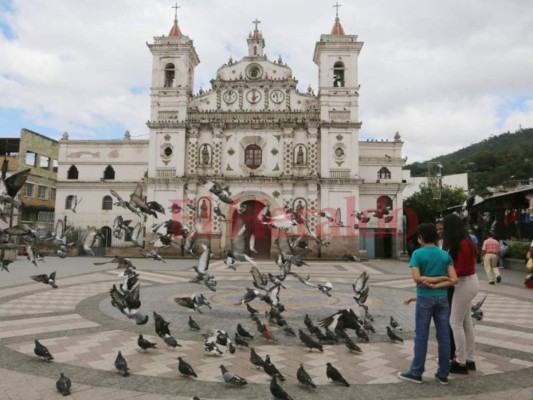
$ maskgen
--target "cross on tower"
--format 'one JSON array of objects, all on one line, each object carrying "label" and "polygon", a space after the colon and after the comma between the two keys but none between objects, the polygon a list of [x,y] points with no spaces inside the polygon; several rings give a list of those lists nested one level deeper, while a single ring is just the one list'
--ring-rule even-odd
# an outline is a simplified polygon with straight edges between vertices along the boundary
[{"label": "cross on tower", "polygon": [[178,8],[182,8],[179,6],[178,7],[177,1],[175,5],[175,6],[170,7],[175,9],[175,19],[177,19],[177,12]]},{"label": "cross on tower", "polygon": [[332,6],[336,8],[336,16],[338,19],[338,10],[340,6],[341,8],[341,6],[337,1],[335,5]]},{"label": "cross on tower", "polygon": [[253,21],[251,22],[255,24],[255,31],[258,31],[258,24],[262,22],[260,21],[257,18]]}]

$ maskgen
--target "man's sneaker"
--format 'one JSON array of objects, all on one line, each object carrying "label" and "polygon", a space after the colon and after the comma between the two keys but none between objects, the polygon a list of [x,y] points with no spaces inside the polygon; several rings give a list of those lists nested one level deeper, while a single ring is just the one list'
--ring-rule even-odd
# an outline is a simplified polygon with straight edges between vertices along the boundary
[{"label": "man's sneaker", "polygon": [[496,282],[499,283],[501,283],[502,278],[500,277],[502,276],[497,276],[496,278]]},{"label": "man's sneaker", "polygon": [[476,371],[476,365],[474,361],[468,361],[467,359],[466,364],[466,368],[467,366],[468,370],[472,371]]},{"label": "man's sneaker", "polygon": [[422,377],[420,376],[415,375],[410,371],[403,371],[405,372],[400,372],[397,374],[398,378],[403,380],[408,381],[419,384],[422,383]]},{"label": "man's sneaker", "polygon": [[450,373],[459,374],[468,374],[469,371],[467,366],[462,366],[456,361],[452,361],[450,365]]},{"label": "man's sneaker", "polygon": [[444,385],[448,385],[448,378],[446,377],[442,377],[437,374],[435,374],[435,378],[439,381],[440,384]]}]

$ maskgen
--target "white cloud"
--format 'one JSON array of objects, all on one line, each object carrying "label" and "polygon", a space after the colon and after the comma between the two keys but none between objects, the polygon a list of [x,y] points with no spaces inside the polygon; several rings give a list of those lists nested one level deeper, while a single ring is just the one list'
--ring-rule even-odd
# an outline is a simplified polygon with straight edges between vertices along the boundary
[{"label": "white cloud", "polygon": [[[452,151],[502,131],[533,126],[533,51],[533,11],[528,0],[429,0],[425,1],[361,0],[346,0],[339,11],[345,32],[356,35],[365,43],[359,59],[360,111],[364,134],[389,139],[399,130],[405,143],[404,152],[412,162]],[[99,0],[87,1],[57,0],[13,0],[14,12],[2,15],[0,19],[8,22],[16,36],[15,40],[0,39],[0,108],[15,108],[23,110],[29,121],[70,133],[72,137],[99,137],[106,126],[125,126],[135,134],[147,134],[145,122],[149,117],[149,95],[131,89],[150,88],[152,57],[145,43],[170,31],[173,16],[172,3],[166,0]],[[331,30],[335,11],[330,4],[321,0],[265,1],[253,0],[183,0],[178,17],[181,31],[193,40],[201,61],[195,75],[197,87],[207,88],[216,71],[230,57],[239,58],[247,52],[246,39],[254,18],[259,18],[266,41],[266,53],[272,59],[281,54],[299,81],[300,91],[317,84],[317,68],[312,61],[314,46],[320,35]]]}]

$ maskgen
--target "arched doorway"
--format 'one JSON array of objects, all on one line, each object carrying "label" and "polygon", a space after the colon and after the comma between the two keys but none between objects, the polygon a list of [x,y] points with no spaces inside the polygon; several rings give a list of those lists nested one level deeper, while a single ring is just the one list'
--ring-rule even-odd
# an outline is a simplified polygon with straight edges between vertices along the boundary
[{"label": "arched doorway", "polygon": [[103,226],[101,229],[102,242],[101,243],[103,248],[107,247],[111,247],[112,233],[112,232],[111,228],[107,226]]},{"label": "arched doorway", "polygon": [[[254,258],[259,258],[266,259],[270,258],[271,238],[271,229],[262,224],[257,217],[265,206],[262,202],[255,200],[249,200],[239,203],[239,206],[234,208],[231,217],[231,228],[230,237],[235,237],[244,224],[246,227],[246,231],[245,235],[246,241],[246,254]],[[255,235],[255,249],[257,253],[251,252],[249,246],[251,234]],[[238,208],[239,207],[244,211],[239,213]]]}]

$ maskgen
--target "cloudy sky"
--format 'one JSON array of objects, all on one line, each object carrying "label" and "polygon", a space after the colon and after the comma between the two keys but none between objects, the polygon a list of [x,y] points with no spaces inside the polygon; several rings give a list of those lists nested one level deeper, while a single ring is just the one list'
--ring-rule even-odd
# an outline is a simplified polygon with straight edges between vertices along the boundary
[{"label": "cloudy sky", "polygon": [[[345,33],[358,35],[364,46],[359,58],[361,138],[391,138],[399,130],[405,143],[404,154],[412,161],[420,161],[456,150],[495,134],[533,126],[533,8],[530,0],[341,0],[340,17]],[[147,138],[147,127],[152,57],[145,43],[160,35],[169,33],[174,13],[172,0],[0,0],[0,137],[17,137],[21,128],[27,128],[57,139],[67,130],[72,138],[121,138],[127,128],[134,137]],[[335,15],[334,2],[321,0],[180,0],[178,18],[182,32],[192,38],[201,61],[196,71],[196,89],[207,88],[218,67],[231,56],[238,59],[247,51],[246,38],[253,25],[251,21],[258,17],[266,42],[266,53],[272,60],[280,54],[293,70],[303,92],[310,83],[317,90],[317,68],[312,61],[314,47],[321,34],[331,32]]]}]

